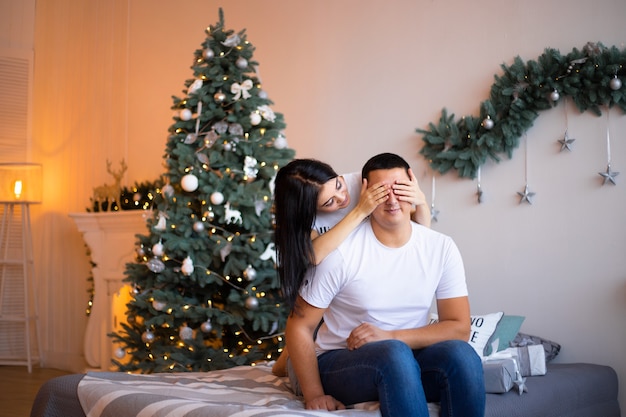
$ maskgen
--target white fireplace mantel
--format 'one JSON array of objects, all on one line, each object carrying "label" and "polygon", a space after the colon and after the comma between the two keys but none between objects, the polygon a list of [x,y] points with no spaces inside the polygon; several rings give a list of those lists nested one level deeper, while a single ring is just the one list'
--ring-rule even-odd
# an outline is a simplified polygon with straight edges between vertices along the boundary
[{"label": "white fireplace mantel", "polygon": [[68,214],[76,224],[91,252],[91,257],[95,266],[92,271],[94,283],[94,296],[92,309],[87,324],[84,345],[86,361],[90,367],[105,371],[110,371],[116,347],[111,339],[107,334],[119,330],[121,322],[125,322],[125,316],[114,308],[114,304],[117,297],[128,298],[119,292],[124,286],[124,274],[126,263],[134,261],[135,252],[136,234],[147,234],[146,219],[152,213],[142,210],[131,210],[127,211],[88,213],[72,213]]}]

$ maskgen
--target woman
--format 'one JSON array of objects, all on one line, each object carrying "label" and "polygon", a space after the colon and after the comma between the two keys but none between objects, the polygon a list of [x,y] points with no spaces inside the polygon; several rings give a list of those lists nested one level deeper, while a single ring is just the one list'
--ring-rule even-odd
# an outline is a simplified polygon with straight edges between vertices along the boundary
[{"label": "woman", "polygon": [[[276,228],[275,235],[278,270],[284,297],[289,306],[293,307],[305,273],[308,268],[318,264],[344,240],[356,226],[366,218],[376,207],[387,199],[391,189],[401,200],[409,202],[416,208],[411,219],[427,227],[430,227],[430,211],[425,198],[412,171],[410,169],[410,182],[401,182],[393,184],[375,184],[369,188],[359,172],[340,176],[327,164],[313,159],[295,159],[279,170],[275,181],[274,204]],[[285,349],[273,367],[273,372],[280,376],[286,375],[286,366],[287,354]],[[352,198],[358,194],[358,200]]]}]

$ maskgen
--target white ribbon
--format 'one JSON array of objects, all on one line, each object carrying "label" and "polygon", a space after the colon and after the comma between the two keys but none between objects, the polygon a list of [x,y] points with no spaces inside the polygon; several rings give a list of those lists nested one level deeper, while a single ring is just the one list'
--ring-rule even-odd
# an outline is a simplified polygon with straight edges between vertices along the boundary
[{"label": "white ribbon", "polygon": [[245,100],[251,96],[248,91],[253,87],[252,81],[248,79],[243,82],[242,84],[234,83],[231,86],[231,94],[235,94],[234,99],[237,100],[242,96]]}]

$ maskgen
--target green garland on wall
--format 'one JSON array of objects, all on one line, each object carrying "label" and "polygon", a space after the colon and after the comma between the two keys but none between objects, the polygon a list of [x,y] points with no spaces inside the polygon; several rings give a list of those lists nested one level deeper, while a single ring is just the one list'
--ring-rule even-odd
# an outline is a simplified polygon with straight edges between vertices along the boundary
[{"label": "green garland on wall", "polygon": [[626,113],[626,87],[622,87],[623,68],[626,63],[626,49],[620,50],[616,47],[606,47],[600,43],[587,43],[581,50],[575,49],[565,56],[557,50],[548,48],[537,60],[525,62],[518,56],[510,66],[502,64],[503,76],[495,75],[495,81],[491,88],[489,99],[480,103],[480,116],[465,116],[458,120],[444,108],[438,124],[429,123],[429,129],[416,129],[423,137],[425,144],[420,152],[429,162],[433,169],[443,174],[455,168],[460,177],[475,178],[478,168],[490,158],[498,163],[502,154],[512,157],[513,150],[517,148],[521,137],[532,126],[540,111],[555,107],[561,97],[570,97],[581,112],[590,111],[599,116],[601,106],[617,106]]}]

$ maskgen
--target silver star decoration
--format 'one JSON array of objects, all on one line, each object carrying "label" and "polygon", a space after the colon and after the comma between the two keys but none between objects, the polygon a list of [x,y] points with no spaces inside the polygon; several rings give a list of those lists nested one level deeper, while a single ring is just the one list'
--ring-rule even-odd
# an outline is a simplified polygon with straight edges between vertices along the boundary
[{"label": "silver star decoration", "polygon": [[598,172],[600,173],[597,173],[603,177],[603,184],[601,185],[604,185],[608,182],[610,182],[614,185],[616,185],[616,181],[615,177],[620,174],[619,173],[611,170],[611,166],[609,163],[607,166],[606,172]]},{"label": "silver star decoration", "polygon": [[440,211],[436,209],[434,205],[432,205],[431,208],[431,220],[435,222],[438,222],[438,216],[440,212]]},{"label": "silver star decoration", "polygon": [[477,188],[476,197],[477,195],[477,200],[479,204],[482,203],[483,193],[482,189],[480,185],[478,185]]},{"label": "silver star decoration", "polygon": [[569,137],[568,132],[566,129],[563,139],[559,139],[558,141],[561,145],[560,151],[562,152],[566,149],[570,151],[571,151],[571,144],[577,139],[571,138]]},{"label": "silver star decoration", "polygon": [[525,201],[529,203],[530,204],[532,204],[532,198],[533,198],[535,194],[534,192],[530,192],[528,185],[529,184],[526,184],[523,192],[517,192],[517,193],[520,197],[520,204]]},{"label": "silver star decoration", "polygon": [[520,373],[518,371],[516,380],[514,382],[515,387],[517,388],[519,396],[520,394],[521,396],[523,392],[528,392],[526,385],[526,378],[521,377]]}]

